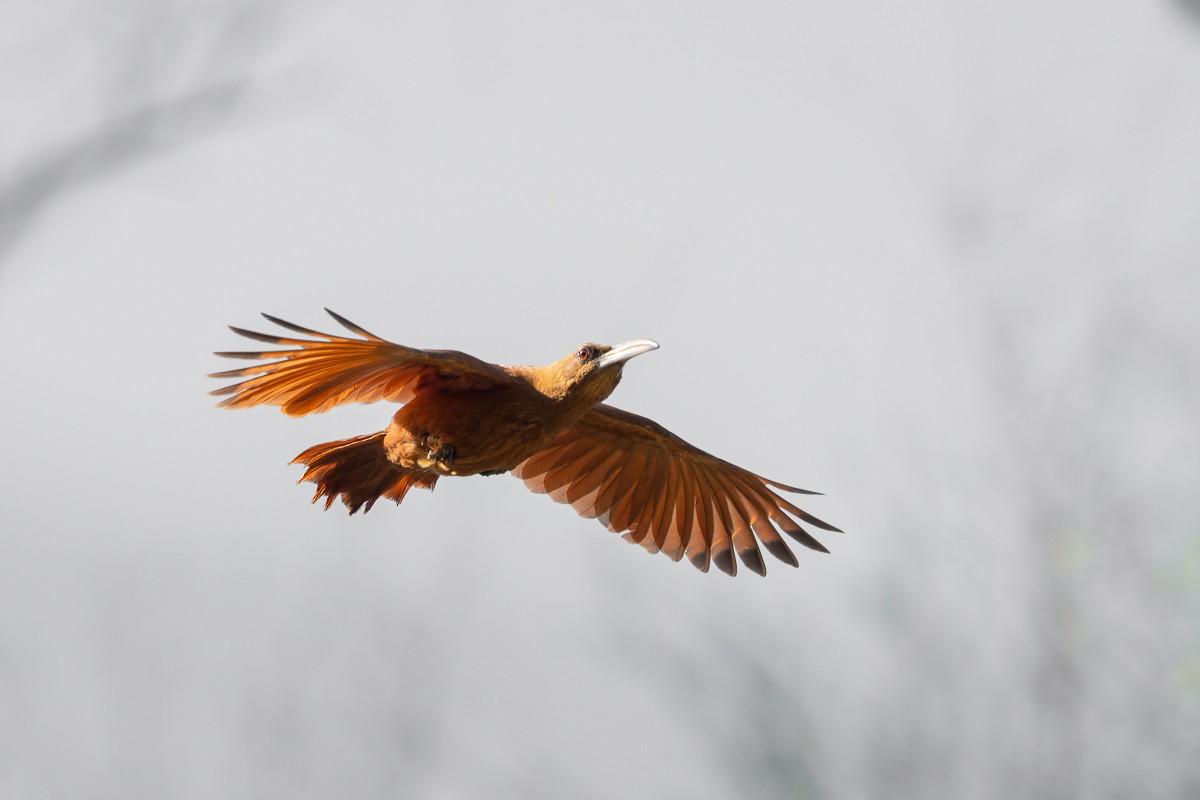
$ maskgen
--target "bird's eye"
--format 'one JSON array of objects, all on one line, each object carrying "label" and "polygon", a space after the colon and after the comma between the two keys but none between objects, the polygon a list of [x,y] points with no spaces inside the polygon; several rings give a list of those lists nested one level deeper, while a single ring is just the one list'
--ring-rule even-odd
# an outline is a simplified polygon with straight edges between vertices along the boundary
[{"label": "bird's eye", "polygon": [[595,352],[594,348],[588,347],[582,347],[577,353],[577,357],[584,362],[592,360],[595,356]]}]

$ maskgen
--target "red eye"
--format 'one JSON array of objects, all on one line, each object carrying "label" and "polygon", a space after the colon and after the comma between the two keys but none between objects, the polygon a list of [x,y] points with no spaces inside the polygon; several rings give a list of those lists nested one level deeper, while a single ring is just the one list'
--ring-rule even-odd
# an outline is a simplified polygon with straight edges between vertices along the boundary
[{"label": "red eye", "polygon": [[577,357],[582,361],[587,361],[592,360],[595,356],[595,352],[594,348],[588,347],[582,347],[577,353]]}]

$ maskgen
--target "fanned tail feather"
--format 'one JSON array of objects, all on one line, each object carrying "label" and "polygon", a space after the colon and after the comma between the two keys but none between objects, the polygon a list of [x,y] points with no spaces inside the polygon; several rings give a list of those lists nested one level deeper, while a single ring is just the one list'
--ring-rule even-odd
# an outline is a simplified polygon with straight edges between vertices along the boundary
[{"label": "fanned tail feather", "polygon": [[308,468],[299,481],[310,481],[318,486],[313,499],[314,503],[324,497],[326,510],[340,496],[352,515],[361,508],[365,514],[381,496],[400,504],[411,487],[433,489],[438,477],[436,473],[408,470],[389,461],[386,456],[383,443],[385,432],[319,444],[309,448],[297,456],[291,463],[305,464]]}]

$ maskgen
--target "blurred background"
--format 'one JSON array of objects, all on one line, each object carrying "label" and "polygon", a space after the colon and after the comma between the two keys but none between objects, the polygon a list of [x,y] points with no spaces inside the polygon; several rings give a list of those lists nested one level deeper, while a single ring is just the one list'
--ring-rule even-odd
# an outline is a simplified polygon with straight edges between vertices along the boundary
[{"label": "blurred background", "polygon": [[[1200,798],[1200,4],[1195,2],[643,3],[85,0],[1,1],[0,16],[0,795],[6,798],[513,797],[856,797]],[[297,421],[270,409],[214,411],[205,373],[234,366],[209,354],[242,346],[225,324],[262,328],[259,310],[329,331],[322,305],[405,345],[461,349],[500,363],[548,363],[585,342],[654,337],[663,348],[630,365],[613,401],[750,470],[827,493],[804,506],[848,532],[821,537],[833,552],[732,579],[647,554],[507,477],[452,481],[361,517],[314,507],[288,460],[311,444],[383,429],[393,409],[360,405]]]}]

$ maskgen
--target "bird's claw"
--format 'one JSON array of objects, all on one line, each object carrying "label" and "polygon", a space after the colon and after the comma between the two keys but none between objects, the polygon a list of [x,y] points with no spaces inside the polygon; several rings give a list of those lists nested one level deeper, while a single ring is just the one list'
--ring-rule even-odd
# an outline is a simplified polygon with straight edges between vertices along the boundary
[{"label": "bird's claw", "polygon": [[429,452],[429,456],[432,461],[445,465],[451,464],[455,457],[455,449],[453,445],[447,444],[442,444],[436,451],[432,450]]}]

